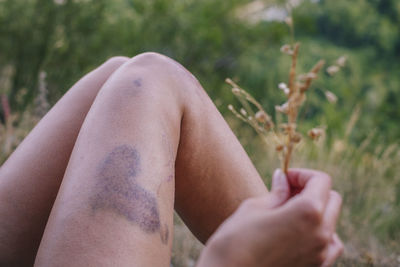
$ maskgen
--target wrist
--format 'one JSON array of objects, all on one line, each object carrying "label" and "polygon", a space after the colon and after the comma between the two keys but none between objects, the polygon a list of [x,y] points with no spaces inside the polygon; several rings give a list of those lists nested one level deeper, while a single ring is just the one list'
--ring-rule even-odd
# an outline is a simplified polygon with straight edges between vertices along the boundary
[{"label": "wrist", "polygon": [[231,266],[235,266],[231,260],[231,258],[223,247],[221,243],[211,238],[204,248],[200,256],[196,266],[199,267],[216,267]]},{"label": "wrist", "polygon": [[226,236],[222,236],[217,234],[212,236],[206,246],[203,250],[201,254],[197,263],[197,267],[225,267],[223,266],[236,267],[249,266],[248,256],[245,251],[235,249],[235,246],[231,246],[237,242]]}]

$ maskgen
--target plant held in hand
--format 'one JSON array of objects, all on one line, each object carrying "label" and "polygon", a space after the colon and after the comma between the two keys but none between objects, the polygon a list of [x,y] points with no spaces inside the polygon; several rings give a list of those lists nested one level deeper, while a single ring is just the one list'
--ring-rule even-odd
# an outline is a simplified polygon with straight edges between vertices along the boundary
[{"label": "plant held in hand", "polygon": [[[291,56],[291,65],[289,75],[288,83],[280,83],[278,87],[286,94],[287,101],[281,105],[276,106],[275,110],[286,116],[286,122],[280,124],[276,127],[270,115],[265,111],[257,100],[229,78],[225,81],[231,85],[233,94],[237,97],[243,107],[238,112],[231,104],[227,107],[234,113],[236,117],[249,124],[262,136],[264,141],[269,145],[272,141],[280,157],[282,170],[287,174],[294,147],[302,140],[302,135],[297,130],[299,112],[306,99],[306,93],[309,89],[312,83],[318,76],[318,74],[325,64],[324,60],[318,61],[308,73],[297,75],[296,68],[300,44],[296,43],[292,45],[287,44],[281,47],[281,52]],[[337,60],[336,64],[327,68],[328,74],[332,76],[345,65],[346,57],[342,56]],[[316,141],[324,132],[324,128],[315,128],[308,131],[308,136]],[[335,102],[338,98],[331,92],[327,91],[325,94],[330,102]],[[252,104],[258,110],[253,112]],[[292,28],[292,24],[287,24]]]}]

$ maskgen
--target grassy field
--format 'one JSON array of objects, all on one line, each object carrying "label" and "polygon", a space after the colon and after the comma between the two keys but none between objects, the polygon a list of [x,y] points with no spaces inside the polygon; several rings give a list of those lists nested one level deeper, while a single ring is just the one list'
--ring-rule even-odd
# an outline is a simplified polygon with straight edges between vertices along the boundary
[{"label": "grassy field", "polygon": [[[379,1],[365,0],[265,0],[261,1],[233,0],[218,1],[208,0],[183,0],[179,1],[157,0],[142,1],[120,0],[111,1],[33,0],[1,0],[0,5],[0,50],[8,52],[0,55],[0,118],[6,121],[0,121],[0,165],[6,159],[57,99],[82,75],[111,56],[118,55],[134,56],[145,51],[156,51],[172,57],[186,67],[197,77],[219,109],[226,115],[226,119],[248,153],[268,187],[273,171],[281,165],[274,147],[267,147],[253,129],[236,118],[226,107],[230,103],[242,114],[236,106],[240,103],[222,82],[228,76],[250,92],[272,116],[275,104],[283,105],[284,90],[278,90],[278,84],[287,80],[291,59],[278,51],[286,43],[301,42],[297,72],[306,72],[321,58],[327,62],[319,74],[298,118],[304,120],[296,126],[304,133],[318,124],[327,125],[326,134],[316,143],[303,139],[297,146],[290,166],[319,169],[332,175],[334,188],[343,196],[343,209],[337,229],[345,244],[345,251],[337,266],[400,266],[400,133],[399,129],[400,108],[400,59],[400,1],[392,0]],[[175,215],[175,234],[172,262],[173,266],[194,266],[202,246],[192,235],[179,218]],[[348,63],[334,78],[328,70],[341,57],[348,57]],[[333,105],[326,96],[327,91],[338,96]],[[272,19],[267,17],[278,13],[278,18]],[[8,114],[10,104],[14,112]]]},{"label": "grassy field", "polygon": [[[315,144],[302,143],[296,152],[293,166],[313,168],[325,171],[332,176],[334,189],[341,193],[343,197],[343,206],[340,220],[338,226],[338,231],[344,242],[345,248],[343,255],[335,266],[400,266],[400,209],[399,188],[400,178],[397,174],[400,170],[400,151],[398,145],[381,146],[372,143],[374,132],[358,147],[349,144],[346,138],[334,140],[330,146],[323,139]],[[239,122],[234,118],[228,118],[228,121],[247,150],[254,163],[268,186],[273,170],[280,165],[273,148],[264,147],[260,139],[254,138],[254,134],[251,128]],[[194,262],[199,253],[201,246],[184,226],[178,218],[176,222],[173,262],[174,266],[189,266]],[[357,128],[352,121],[348,126],[348,135]]]},{"label": "grassy field", "polygon": [[[400,151],[397,144],[382,146],[372,143],[374,132],[360,145],[356,147],[350,144],[345,138],[333,140],[330,144],[322,139],[317,143],[310,144],[305,141],[299,145],[293,160],[293,166],[314,168],[328,172],[333,178],[334,189],[340,192],[343,197],[343,207],[338,230],[345,244],[344,256],[338,261],[337,266],[400,266],[400,194],[399,190],[400,178],[397,174],[400,170]],[[264,146],[260,139],[256,138],[252,129],[230,116],[227,120],[247,150],[254,163],[268,186],[273,170],[280,165],[273,149]],[[202,246],[193,236],[179,218],[175,215],[175,231],[172,262],[173,266],[194,266]],[[19,117],[21,122],[18,127],[12,127],[11,121],[7,127],[0,126],[1,160],[5,160],[9,154],[37,122],[39,118],[30,114],[34,112],[27,112]],[[348,135],[357,128],[354,122],[348,123]],[[13,120],[19,116],[14,115]]]}]

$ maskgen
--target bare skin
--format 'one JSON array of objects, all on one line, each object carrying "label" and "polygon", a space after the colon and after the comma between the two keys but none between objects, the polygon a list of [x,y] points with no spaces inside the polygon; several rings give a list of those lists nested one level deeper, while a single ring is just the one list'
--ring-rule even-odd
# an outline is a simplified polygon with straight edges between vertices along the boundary
[{"label": "bare skin", "polygon": [[[92,212],[89,203],[98,179],[98,166],[117,146],[126,145],[134,148],[140,153],[142,170],[136,179],[142,188],[151,193],[154,198],[164,200],[157,205],[161,218],[160,227],[172,232],[172,212],[174,206],[198,238],[205,242],[222,221],[231,214],[244,199],[267,192],[258,174],[241,146],[202,88],[189,72],[172,60],[153,53],[147,53],[129,60],[125,58],[115,58],[81,80],[57,103],[0,169],[0,206],[1,222],[0,261],[19,266],[32,264],[57,192],[58,196],[52,214],[62,213],[71,218],[85,218],[89,222],[96,218],[110,218],[113,223],[103,228],[117,228],[118,224],[126,223],[126,219],[113,220],[120,215],[105,211]],[[45,235],[42,241],[42,247],[46,247],[47,239],[56,240],[50,229],[61,224],[57,216],[53,215],[49,219]],[[170,253],[171,237],[167,246],[163,245],[158,234],[160,250],[163,254],[159,261],[166,263]],[[123,226],[119,232],[127,239],[129,233],[135,234],[134,242],[141,243],[135,230],[123,231]],[[135,229],[130,222],[125,228]],[[151,245],[152,250],[157,250],[159,245]],[[135,253],[124,260],[135,258]],[[98,244],[94,237],[90,242]],[[70,166],[64,174],[68,161]],[[100,227],[99,234],[106,230]],[[65,197],[73,200],[64,202]],[[64,175],[63,185],[59,189]],[[39,251],[38,260],[42,258]],[[214,205],[217,200],[220,205]],[[71,231],[80,227],[76,226]]]},{"label": "bare skin", "polygon": [[99,90],[114,71],[129,59],[124,57],[114,57],[76,83],[37,125],[18,147],[5,163],[0,167],[0,266],[32,266],[38,248],[53,204],[59,188],[74,145],[82,124]]},{"label": "bare skin", "polygon": [[343,246],[335,231],[336,222],[340,213],[341,199],[338,193],[330,190],[330,178],[324,173],[316,171],[303,169],[291,169],[286,178],[280,170],[276,171],[273,178],[272,190],[268,195],[246,200],[232,216],[224,222],[210,239],[198,262],[198,267],[229,266],[251,266],[255,267],[262,266],[278,266],[282,267],[299,266],[331,266],[343,250]]},{"label": "bare skin", "polygon": [[[42,120],[0,169],[0,219],[0,234],[0,265],[15,266],[32,266],[35,259],[35,266],[151,266],[169,266],[172,239],[173,213],[174,207],[191,230],[202,242],[206,242],[222,222],[231,215],[245,199],[267,196],[267,190],[247,155],[205,92],[195,78],[175,61],[155,53],[145,53],[132,59],[114,58],[78,82],[53,108]],[[202,258],[217,259],[214,255],[206,253]],[[335,219],[332,215],[328,221],[335,226]],[[330,184],[324,193],[329,197]],[[284,203],[292,203],[285,198]],[[333,256],[325,257],[331,261]]]}]

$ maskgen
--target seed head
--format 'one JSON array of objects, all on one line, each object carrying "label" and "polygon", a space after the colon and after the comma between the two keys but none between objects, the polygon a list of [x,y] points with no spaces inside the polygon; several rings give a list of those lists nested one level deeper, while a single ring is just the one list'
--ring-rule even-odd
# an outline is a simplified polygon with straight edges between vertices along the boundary
[{"label": "seed head", "polygon": [[298,76],[298,80],[303,81],[305,81],[307,78],[307,74],[301,74]]},{"label": "seed head", "polygon": [[274,124],[271,119],[267,121],[266,121],[264,125],[264,129],[268,131],[274,127]]},{"label": "seed head", "polygon": [[240,94],[240,89],[236,87],[235,87],[233,88],[232,89],[232,93],[236,95]]},{"label": "seed head", "polygon": [[306,74],[306,78],[311,79],[316,79],[318,77],[316,73],[311,72]]},{"label": "seed head", "polygon": [[293,21],[291,17],[287,17],[285,20],[285,22],[288,26],[292,27],[293,25]]},{"label": "seed head", "polygon": [[283,90],[288,89],[288,87],[286,83],[282,82],[281,83],[280,82],[278,86],[279,88],[279,89]]},{"label": "seed head", "polygon": [[282,90],[285,94],[285,95],[289,95],[290,91],[290,90],[287,85],[286,83],[281,82],[280,84],[279,82],[278,88]]},{"label": "seed head", "polygon": [[267,131],[274,127],[274,124],[270,116],[262,110],[259,110],[255,115],[255,117],[256,121],[262,124],[263,124],[265,130],[267,130]]},{"label": "seed head", "polygon": [[292,50],[290,45],[286,44],[282,46],[280,50],[281,52],[286,54],[291,55],[293,54],[293,50]]},{"label": "seed head", "polygon": [[327,68],[327,70],[328,74],[332,76],[337,73],[340,69],[338,66],[334,65],[333,65]]},{"label": "seed head", "polygon": [[256,120],[260,123],[265,123],[269,120],[271,119],[269,117],[264,111],[260,110],[255,114],[255,116]]},{"label": "seed head", "polygon": [[330,103],[336,103],[338,99],[336,95],[330,91],[326,91],[325,94],[325,95],[327,99]]},{"label": "seed head", "polygon": [[345,150],[346,148],[346,147],[345,143],[341,140],[336,140],[333,145],[333,150],[337,152],[338,153],[339,153]]},{"label": "seed head", "polygon": [[299,143],[301,141],[302,137],[300,133],[297,132],[292,136],[291,141],[295,143]]},{"label": "seed head", "polygon": [[281,131],[285,134],[286,134],[295,132],[297,125],[292,123],[293,124],[287,123],[283,123],[278,126],[283,130]]},{"label": "seed head", "polygon": [[318,140],[320,136],[321,138],[322,134],[323,136],[324,130],[320,128],[315,128],[311,129],[308,133],[309,137],[310,137],[314,140]]},{"label": "seed head", "polygon": [[347,57],[345,56],[341,56],[341,58],[340,56],[336,62],[338,66],[343,67],[344,67],[347,61]]},{"label": "seed head", "polygon": [[318,77],[316,73],[310,72],[311,73],[302,74],[298,76],[298,80],[303,81],[305,81],[309,79],[316,79]]},{"label": "seed head", "polygon": [[284,114],[288,114],[288,112],[289,106],[287,102],[283,104],[279,106],[280,105],[275,106],[275,110]]}]

